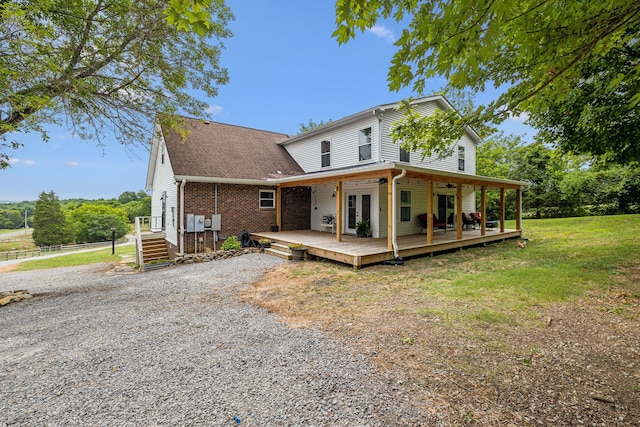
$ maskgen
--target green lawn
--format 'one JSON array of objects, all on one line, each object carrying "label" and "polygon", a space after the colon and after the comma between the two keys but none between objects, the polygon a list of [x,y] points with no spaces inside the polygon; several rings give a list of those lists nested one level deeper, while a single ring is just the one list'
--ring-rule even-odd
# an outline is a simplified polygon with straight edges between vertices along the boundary
[{"label": "green lawn", "polygon": [[[535,317],[536,308],[559,302],[568,302],[590,294],[605,295],[620,289],[634,296],[640,295],[640,281],[629,275],[640,259],[640,215],[533,220],[523,220],[524,236],[528,239],[526,249],[517,248],[517,239],[428,257],[410,259],[401,267],[377,265],[354,271],[348,266],[329,263],[310,262],[292,266],[288,274],[296,286],[279,286],[276,280],[273,291],[289,301],[294,300],[295,316],[313,316],[317,313],[325,313],[328,317],[369,315],[373,318],[392,312],[411,312],[427,318],[442,318],[469,325],[526,323]],[[506,228],[515,228],[515,223],[506,223]]]},{"label": "green lawn", "polygon": [[75,253],[71,253],[55,257],[43,259],[38,259],[26,261],[19,264],[11,271],[25,271],[64,267],[106,262],[117,262],[121,261],[123,256],[135,256],[135,245],[127,245],[125,246],[116,246],[115,251],[115,255],[111,254],[112,250],[111,247],[88,252]]}]

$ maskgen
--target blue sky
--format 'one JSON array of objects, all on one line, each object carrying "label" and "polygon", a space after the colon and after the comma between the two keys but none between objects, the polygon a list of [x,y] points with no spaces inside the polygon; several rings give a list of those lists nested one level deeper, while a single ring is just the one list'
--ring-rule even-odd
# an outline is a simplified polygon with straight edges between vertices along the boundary
[{"label": "blue sky", "polygon": [[[215,121],[295,135],[303,122],[335,120],[381,104],[395,102],[414,94],[408,89],[392,93],[387,88],[386,75],[394,49],[393,42],[400,33],[400,28],[393,23],[387,23],[360,35],[354,40],[340,47],[331,36],[336,24],[332,1],[311,2],[244,0],[228,0],[236,19],[229,25],[235,36],[226,41],[221,64],[229,69],[230,82],[220,88],[218,97],[207,100]],[[125,191],[144,190],[149,153],[143,148],[126,148],[114,142],[100,148],[94,143],[75,138],[63,128],[50,128],[51,140],[45,144],[37,134],[22,134],[15,137],[25,146],[10,154],[12,167],[0,172],[0,201],[36,200],[41,191],[53,191],[60,199],[77,198],[95,199],[116,197]],[[525,134],[529,140],[535,132],[513,118],[501,127],[508,133]],[[435,78],[424,94],[436,92],[446,82]]]}]

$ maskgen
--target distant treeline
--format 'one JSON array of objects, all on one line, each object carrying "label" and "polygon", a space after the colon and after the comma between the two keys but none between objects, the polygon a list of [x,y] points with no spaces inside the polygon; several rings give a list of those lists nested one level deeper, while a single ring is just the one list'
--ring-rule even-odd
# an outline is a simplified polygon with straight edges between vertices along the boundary
[{"label": "distant treeline", "polygon": [[[60,202],[60,206],[63,211],[69,215],[73,211],[85,205],[103,205],[124,209],[131,224],[136,216],[149,216],[151,213],[151,197],[143,190],[137,192],[129,191],[123,192],[119,197],[111,199],[82,199],[78,198],[62,200]],[[0,202],[0,229],[19,229],[25,227],[25,210],[27,223],[29,227],[33,227],[33,217],[36,201],[23,201],[21,202]]]}]

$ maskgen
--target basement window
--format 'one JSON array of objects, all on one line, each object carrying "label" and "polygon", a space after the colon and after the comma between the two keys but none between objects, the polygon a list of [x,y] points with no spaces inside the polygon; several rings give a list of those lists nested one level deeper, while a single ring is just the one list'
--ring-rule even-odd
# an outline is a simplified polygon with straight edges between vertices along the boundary
[{"label": "basement window", "polygon": [[260,190],[259,195],[259,205],[260,209],[271,209],[275,208],[275,190]]}]

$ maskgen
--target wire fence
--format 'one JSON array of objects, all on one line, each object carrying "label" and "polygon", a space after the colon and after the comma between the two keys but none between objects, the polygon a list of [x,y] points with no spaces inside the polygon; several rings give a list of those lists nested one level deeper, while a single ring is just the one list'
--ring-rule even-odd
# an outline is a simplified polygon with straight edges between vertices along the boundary
[{"label": "wire fence", "polygon": [[[70,252],[79,250],[110,246],[113,241],[106,241],[104,242],[99,242],[80,244],[39,247],[35,249],[0,252],[0,261],[5,261],[18,259],[29,258],[56,253]],[[126,242],[126,239],[118,239],[115,244]]]}]

